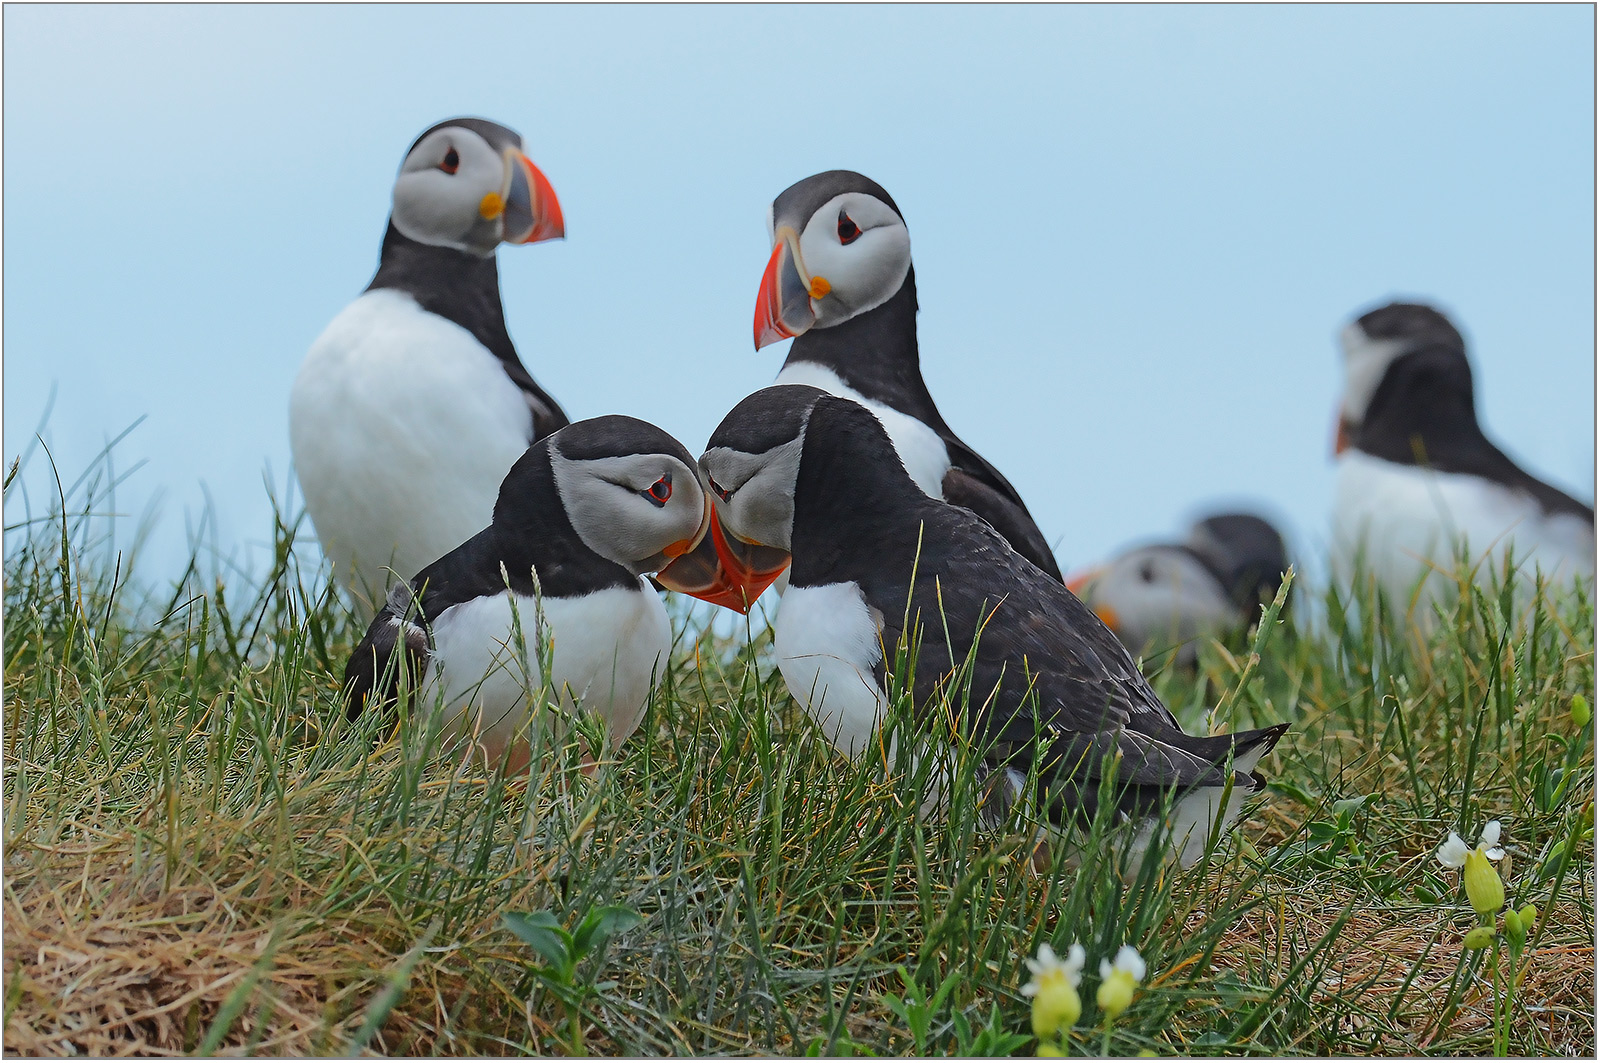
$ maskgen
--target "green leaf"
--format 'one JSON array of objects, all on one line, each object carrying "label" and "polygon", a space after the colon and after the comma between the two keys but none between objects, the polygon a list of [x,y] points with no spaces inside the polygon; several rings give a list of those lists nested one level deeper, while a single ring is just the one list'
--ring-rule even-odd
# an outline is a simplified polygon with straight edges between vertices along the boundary
[{"label": "green leaf", "polygon": [[569,978],[576,959],[572,936],[562,927],[554,915],[546,910],[529,913],[503,913],[502,920],[504,926],[542,957],[564,977]]},{"label": "green leaf", "polygon": [[588,955],[593,948],[601,946],[612,937],[633,928],[642,922],[642,916],[631,909],[620,906],[606,906],[590,910],[572,936],[574,962]]},{"label": "green leaf", "polygon": [[1357,797],[1344,799],[1334,802],[1332,809],[1341,826],[1348,826],[1355,813],[1360,810],[1372,795],[1362,795]]}]

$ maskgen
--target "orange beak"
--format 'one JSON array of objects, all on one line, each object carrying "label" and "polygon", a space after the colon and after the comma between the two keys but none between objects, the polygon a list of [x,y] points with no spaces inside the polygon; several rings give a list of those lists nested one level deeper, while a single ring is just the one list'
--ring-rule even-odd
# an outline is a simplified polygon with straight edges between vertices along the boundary
[{"label": "orange beak", "polygon": [[778,239],[763,275],[754,316],[754,342],[757,350],[769,344],[799,335],[809,329],[816,317],[811,304],[811,282],[802,276],[798,250],[798,237],[787,227],[779,230]]},{"label": "orange beak", "polygon": [[564,220],[560,204],[553,187],[543,173],[523,154],[514,150],[506,150],[508,177],[504,198],[503,239],[511,243],[531,243],[564,237]]},{"label": "orange beak", "polygon": [[1333,447],[1333,453],[1336,458],[1351,446],[1349,422],[1340,414],[1338,418]]},{"label": "orange beak", "polygon": [[771,585],[790,563],[790,555],[784,551],[727,537],[713,508],[709,532],[694,550],[684,554],[656,574],[656,580],[667,588],[746,614],[757,598]]},{"label": "orange beak", "polygon": [[1102,603],[1094,603],[1084,598],[1084,593],[1094,581],[1106,572],[1104,566],[1097,566],[1081,572],[1068,578],[1065,583],[1068,589],[1090,606],[1095,615],[1110,629],[1114,632],[1118,629],[1120,619],[1115,611],[1109,605]]}]

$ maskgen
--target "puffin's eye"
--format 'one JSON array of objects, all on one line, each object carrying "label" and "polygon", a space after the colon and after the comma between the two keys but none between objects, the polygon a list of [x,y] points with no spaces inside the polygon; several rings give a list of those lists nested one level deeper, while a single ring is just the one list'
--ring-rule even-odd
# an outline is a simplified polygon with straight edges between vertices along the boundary
[{"label": "puffin's eye", "polygon": [[1148,583],[1154,582],[1155,576],[1154,567],[1150,562],[1146,562],[1141,565],[1139,572],[1140,577],[1143,582]]},{"label": "puffin's eye", "polygon": [[847,245],[855,241],[861,234],[861,230],[845,211],[841,210],[838,218],[837,231],[841,245]]},{"label": "puffin's eye", "polygon": [[457,172],[460,162],[458,153],[452,146],[447,152],[439,168],[448,174],[453,174]]},{"label": "puffin's eye", "polygon": [[646,490],[640,493],[658,507],[662,507],[670,498],[672,493],[671,476],[670,473],[664,475]]},{"label": "puffin's eye", "polygon": [[732,492],[724,489],[712,478],[708,475],[707,479],[710,487],[717,496],[726,503],[731,497]]}]

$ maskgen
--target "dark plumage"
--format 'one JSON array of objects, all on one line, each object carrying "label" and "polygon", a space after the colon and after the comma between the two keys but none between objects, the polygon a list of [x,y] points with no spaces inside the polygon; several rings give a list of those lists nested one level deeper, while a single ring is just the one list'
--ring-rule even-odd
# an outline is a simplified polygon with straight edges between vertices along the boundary
[{"label": "dark plumage", "polygon": [[1532,496],[1546,513],[1570,513],[1594,522],[1594,509],[1524,471],[1486,437],[1477,421],[1472,371],[1458,334],[1453,341],[1430,342],[1395,358],[1384,372],[1361,421],[1348,430],[1349,444],[1366,453],[1396,464],[1426,466],[1440,472],[1470,474]]},{"label": "dark plumage", "polygon": [[[966,709],[972,739],[980,748],[994,743],[988,766],[1015,788],[1032,767],[1039,768],[1041,796],[1062,821],[1084,821],[1094,815],[1106,756],[1114,755],[1116,807],[1131,818],[1156,811],[1167,796],[1228,786],[1226,760],[1236,758],[1235,799],[1263,784],[1250,769],[1284,732],[1285,726],[1211,737],[1188,736],[1160,700],[1119,641],[1064,585],[1021,556],[989,524],[966,510],[926,496],[906,474],[881,424],[861,405],[807,388],[770,388],[734,410],[711,440],[702,463],[715,479],[718,449],[782,454],[788,418],[750,413],[775,397],[809,413],[793,491],[790,587],[778,616],[777,649],[789,689],[816,715],[818,697],[835,716],[861,719],[866,711],[834,662],[842,662],[882,686],[907,622],[922,631],[912,690],[920,712],[928,714],[977,639]],[[879,643],[864,654],[851,630],[867,615]],[[732,526],[721,501],[717,510],[727,532],[749,538],[752,528]],[[852,589],[860,593],[854,616],[848,615]],[[821,680],[833,686],[818,694]]]}]

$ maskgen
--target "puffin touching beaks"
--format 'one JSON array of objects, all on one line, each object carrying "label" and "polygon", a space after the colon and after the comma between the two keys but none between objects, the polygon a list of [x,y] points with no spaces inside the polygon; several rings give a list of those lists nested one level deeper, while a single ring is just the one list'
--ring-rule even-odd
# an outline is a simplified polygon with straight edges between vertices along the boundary
[{"label": "puffin touching beaks", "polygon": [[806,384],[862,403],[882,422],[912,479],[925,493],[973,511],[996,529],[1019,553],[1059,580],[1061,573],[1048,544],[1016,490],[1000,472],[958,438],[942,418],[921,376],[916,325],[917,300],[908,229],[893,199],[878,183],[853,171],[837,170],[817,174],[788,187],[771,205],[768,221],[773,249],[759,290],[754,325],[756,349],[789,337],[795,338],[776,383]]},{"label": "puffin touching beaks", "polygon": [[393,204],[376,274],[364,293],[337,315],[312,345],[293,385],[290,402],[290,444],[308,512],[336,579],[367,605],[382,602],[394,573],[409,576],[488,525],[501,480],[530,444],[567,424],[566,414],[523,367],[505,327],[495,253],[499,243],[532,243],[564,236],[562,212],[550,183],[523,153],[521,138],[511,129],[480,119],[459,117],[427,129],[407,152],[393,190]]},{"label": "puffin touching beaks", "polygon": [[[1368,312],[1342,330],[1345,377],[1335,444],[1337,479],[1333,534],[1333,570],[1347,584],[1360,563],[1394,604],[1404,609],[1428,566],[1452,572],[1462,544],[1482,581],[1499,572],[1508,546],[1527,587],[1536,568],[1555,584],[1595,577],[1594,509],[1525,472],[1484,436],[1476,417],[1472,373],[1461,334],[1443,314],[1427,305],[1395,303]],[[1429,602],[1443,590],[1447,581],[1441,574],[1428,579],[1418,604]]]},{"label": "puffin touching beaks", "polygon": [[1197,521],[1183,543],[1159,543],[1130,549],[1107,563],[1068,579],[1067,586],[1133,651],[1174,652],[1174,662],[1186,665],[1194,662],[1199,638],[1247,628],[1259,618],[1262,605],[1274,599],[1290,562],[1283,538],[1269,522],[1248,513],[1225,513]]},{"label": "puffin touching beaks", "polygon": [[[391,660],[398,648],[425,707],[442,702],[447,737],[471,733],[491,764],[500,762],[529,719],[529,694],[542,690],[541,645],[551,646],[549,689],[565,710],[596,710],[605,718],[613,745],[622,743],[640,723],[653,683],[667,666],[671,627],[661,597],[642,577],[697,546],[710,524],[711,508],[689,451],[661,429],[632,417],[608,416],[577,422],[532,445],[506,475],[489,526],[394,589],[346,666],[347,713],[354,719],[372,702],[394,698],[402,662]],[[510,758],[513,770],[525,763],[526,743],[517,744]]]},{"label": "puffin touching beaks", "polygon": [[[986,794],[986,815],[1004,814],[1037,767],[1040,802],[1059,824],[1083,823],[1096,812],[1105,771],[1120,816],[1140,823],[1142,849],[1163,801],[1173,797],[1170,841],[1185,866],[1200,858],[1219,811],[1226,822],[1236,815],[1245,796],[1264,786],[1253,765],[1274,745],[1286,727],[1207,737],[1185,734],[1113,634],[1061,583],[1022,557],[987,523],[966,510],[928,497],[909,477],[881,423],[861,405],[811,387],[771,386],[745,399],[722,421],[700,461],[715,507],[712,530],[699,549],[658,575],[663,584],[723,602],[736,593],[753,602],[775,554],[791,554],[790,584],[775,622],[775,648],[786,684],[835,748],[852,757],[876,748],[893,660],[901,638],[922,629],[911,686],[921,728],[939,726],[941,693],[962,714],[975,748],[988,750],[976,791]],[[968,691],[951,688],[970,654],[973,665]],[[712,551],[717,554],[716,579],[705,579]]]}]

